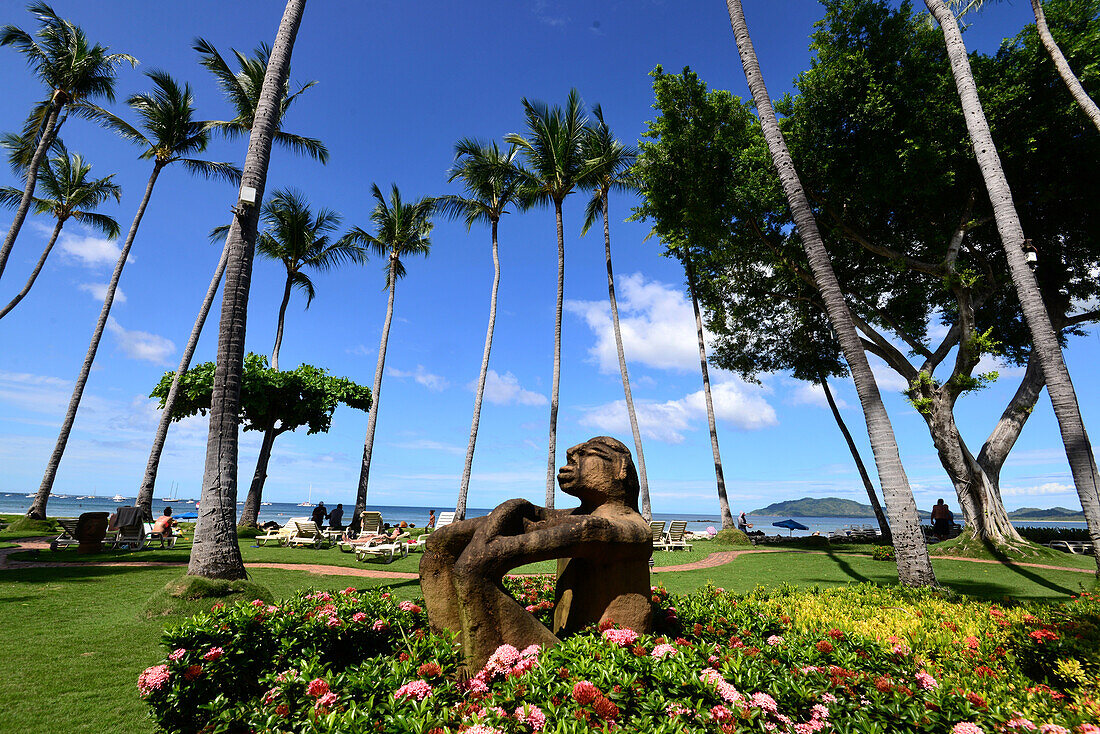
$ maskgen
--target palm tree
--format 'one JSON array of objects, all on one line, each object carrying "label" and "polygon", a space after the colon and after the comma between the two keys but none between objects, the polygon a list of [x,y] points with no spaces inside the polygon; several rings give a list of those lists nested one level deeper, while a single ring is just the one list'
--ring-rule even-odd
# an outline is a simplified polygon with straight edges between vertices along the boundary
[{"label": "palm tree", "polygon": [[154,92],[134,94],[127,102],[141,120],[142,131],[106,110],[89,105],[89,114],[142,148],[140,159],[153,160],[153,169],[107,288],[102,308],[56,444],[37,494],[27,515],[37,519],[44,519],[46,504],[77,413],[82,395],[110,312],[121,275],[155,184],[162,170],[172,163],[179,162],[191,172],[209,178],[238,181],[241,173],[232,164],[211,162],[187,157],[204,151],[210,136],[203,122],[194,119],[193,96],[189,85],[181,86],[164,71],[153,71],[148,74],[154,85]]},{"label": "palm tree", "polygon": [[813,212],[798,177],[777,120],[759,66],[739,0],[726,0],[728,12],[748,84],[757,107],[763,133],[785,193],[815,281],[853,377],[864,411],[870,440],[876,461],[896,549],[899,578],[904,585],[935,585],[935,575],[930,562],[914,499],[901,461],[892,427],[864,350],[817,227]]},{"label": "palm tree", "polygon": [[[259,97],[272,49],[265,43],[254,49],[252,57],[248,57],[238,51],[231,49],[240,70],[234,72],[214,46],[207,40],[198,37],[192,46],[199,54],[201,64],[214,74],[218,84],[234,109],[235,115],[230,121],[208,121],[210,127],[231,140],[244,136],[252,129]],[[327,163],[329,156],[327,149],[320,140],[290,133],[277,128],[273,141],[299,154],[307,155],[322,163]],[[300,85],[297,91],[291,93],[289,75],[283,86],[283,93],[278,114],[280,125],[289,107],[303,93],[318,83],[313,80]]]},{"label": "palm tree", "polygon": [[583,111],[583,104],[577,91],[573,88],[568,95],[565,108],[551,107],[542,102],[523,99],[528,137],[517,134],[506,135],[506,142],[517,146],[526,159],[527,167],[520,169],[523,177],[520,193],[523,208],[552,204],[555,211],[558,251],[558,281],[555,323],[555,343],[550,412],[549,443],[546,482],[546,507],[554,507],[556,464],[556,435],[560,377],[561,331],[564,285],[564,241],[562,211],[563,201],[583,180],[586,169],[582,147],[588,120]]},{"label": "palm tree", "polygon": [[[648,520],[652,517],[647,475],[640,432],[633,402],[620,328],[612,265],[608,213],[608,195],[611,190],[630,191],[634,188],[629,181],[630,172],[638,153],[635,148],[625,146],[615,138],[604,119],[601,106],[595,105],[592,111],[597,123],[587,129],[583,144],[583,153],[589,171],[584,187],[591,190],[593,194],[587,205],[582,235],[586,234],[597,218],[602,217],[604,222],[605,254],[612,321],[626,405],[636,450],[640,489],[641,514]],[[732,526],[733,520],[723,491],[720,498],[723,509],[723,527]]]},{"label": "palm tree", "polygon": [[491,293],[489,317],[482,362],[476,390],[472,423],[456,507],[456,517],[464,520],[469,485],[490,354],[494,333],[500,272],[497,235],[499,221],[509,205],[515,204],[520,177],[515,164],[516,148],[513,144],[507,151],[501,151],[496,143],[487,144],[468,138],[459,141],[455,147],[456,164],[450,172],[449,181],[461,180],[466,190],[466,196],[449,195],[438,199],[439,210],[442,214],[464,220],[468,232],[475,222],[490,223],[494,274]]},{"label": "palm tree", "polygon": [[110,54],[107,47],[96,44],[91,46],[81,28],[60,18],[45,2],[33,2],[27,10],[38,19],[40,29],[33,35],[10,24],[0,29],[0,45],[12,46],[25,56],[34,73],[50,92],[50,97],[34,109],[24,131],[24,152],[21,163],[26,182],[13,220],[0,251],[0,274],[1,278],[12,248],[31,205],[40,166],[56,136],[60,126],[59,117],[65,109],[82,106],[86,101],[101,99],[114,102],[115,67],[123,63],[137,64],[136,59],[126,54]]},{"label": "palm tree", "polygon": [[370,409],[355,508],[353,517],[357,517],[365,509],[372,452],[380,402],[380,392],[394,303],[396,281],[407,274],[402,259],[414,256],[428,256],[431,245],[429,237],[433,226],[431,219],[436,207],[434,199],[426,197],[407,203],[402,200],[398,187],[394,183],[388,202],[376,184],[372,184],[372,193],[377,203],[370,217],[376,228],[376,235],[356,227],[344,237],[347,242],[370,248],[378,257],[387,257],[386,282],[388,290],[388,302],[371,396],[373,401]]},{"label": "palm tree", "polygon": [[[1046,19],[1041,0],[1030,0],[1040,41],[1051,58],[1060,76],[1075,100],[1096,128],[1100,131],[1100,108],[1087,92],[1072,69],[1050,31]],[[973,10],[979,10],[985,4],[983,0],[951,0],[948,6],[955,10],[958,18]]]},{"label": "palm tree", "polygon": [[1062,352],[1035,278],[1026,262],[1024,234],[977,89],[956,18],[941,0],[926,0],[926,5],[941,27],[971,141],[993,208],[994,216],[1013,282],[1032,337],[1032,343],[1046,379],[1047,389],[1059,426],[1071,471],[1087,522],[1099,576],[1100,572],[1100,474],[1085,428],[1077,399]]},{"label": "palm tree", "polygon": [[247,200],[239,198],[226,243],[228,255],[220,321],[217,360],[211,402],[209,431],[199,516],[187,573],[210,578],[240,579],[246,576],[236,534],[236,516],[240,391],[243,374],[247,307],[260,209],[254,204],[263,200],[271,147],[280,123],[283,97],[294,44],[307,0],[288,0],[273,46],[257,105],[242,177],[242,194],[249,193]]},{"label": "palm tree", "polygon": [[[54,144],[55,155],[41,165],[41,188],[44,196],[32,198],[36,214],[53,214],[56,222],[45,248],[23,287],[0,312],[0,319],[9,314],[27,294],[34,284],[57,240],[65,223],[71,218],[113,240],[119,236],[119,226],[113,218],[93,211],[109,199],[120,200],[120,187],[111,181],[113,175],[98,179],[89,179],[91,167],[78,153],[70,153],[58,139]],[[1,187],[0,192],[0,204],[17,207],[23,192],[11,187]]]},{"label": "palm tree", "polygon": [[[232,120],[206,122],[209,127],[220,132],[231,140],[250,132],[253,126],[270,55],[270,48],[265,44],[256,49],[254,58],[250,59],[233,50],[241,70],[234,73],[211,43],[201,38],[196,40],[193,48],[199,52],[201,64],[213,73],[226,97],[233,106],[236,114]],[[135,504],[151,512],[152,501],[159,465],[178,392],[178,382],[189,366],[228,260],[228,226],[215,228],[216,238],[227,241],[194,325],[171,388],[165,401],[143,480]],[[312,81],[301,86],[297,92],[290,94],[289,83],[284,83],[274,140],[296,152],[307,154],[323,163],[327,163],[328,151],[319,140],[281,131],[281,124],[287,110],[303,91],[317,83]]]},{"label": "palm tree", "polygon": [[[327,209],[321,209],[314,215],[301,192],[285,189],[276,192],[262,208],[261,215],[266,230],[258,237],[257,248],[261,256],[281,262],[286,270],[286,283],[278,314],[276,335],[270,366],[277,371],[286,311],[293,288],[298,288],[307,294],[307,309],[315,296],[314,284],[304,270],[326,271],[346,263],[362,263],[366,255],[361,247],[344,239],[333,241],[329,235],[340,225],[341,215]],[[239,525],[256,526],[270,456],[274,441],[280,431],[273,427],[264,433],[251,486],[240,517]]]}]

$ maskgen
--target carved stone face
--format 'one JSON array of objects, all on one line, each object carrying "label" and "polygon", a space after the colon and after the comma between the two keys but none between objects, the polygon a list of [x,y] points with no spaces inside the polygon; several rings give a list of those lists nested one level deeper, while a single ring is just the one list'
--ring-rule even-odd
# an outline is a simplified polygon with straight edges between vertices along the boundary
[{"label": "carved stone face", "polygon": [[621,460],[609,446],[598,440],[591,440],[568,449],[566,453],[567,462],[558,472],[558,482],[562,490],[585,501],[601,504],[611,497],[621,498],[623,494],[622,483],[624,476],[621,472]]}]

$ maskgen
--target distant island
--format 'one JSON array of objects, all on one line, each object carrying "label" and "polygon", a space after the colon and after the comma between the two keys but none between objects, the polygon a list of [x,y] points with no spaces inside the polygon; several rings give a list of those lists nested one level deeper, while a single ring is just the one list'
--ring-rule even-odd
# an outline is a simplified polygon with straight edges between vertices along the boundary
[{"label": "distant island", "polygon": [[[801,499],[774,503],[763,508],[751,511],[749,515],[804,517],[874,518],[874,514],[870,505],[847,499],[833,497],[823,498],[806,497]],[[1055,507],[1050,509],[1030,508],[1022,508],[1009,512],[1009,518],[1015,522],[1038,521],[1085,521],[1083,512],[1061,507]],[[930,511],[919,510],[919,514],[922,519],[929,519]],[[958,506],[952,508],[958,515]]]}]

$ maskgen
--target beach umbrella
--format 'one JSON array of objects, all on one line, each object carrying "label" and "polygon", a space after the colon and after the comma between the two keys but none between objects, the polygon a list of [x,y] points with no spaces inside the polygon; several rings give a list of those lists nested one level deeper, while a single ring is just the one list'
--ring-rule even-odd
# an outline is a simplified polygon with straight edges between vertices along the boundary
[{"label": "beach umbrella", "polygon": [[[804,530],[808,530],[808,527],[792,519],[785,520],[772,523],[773,526],[785,528],[792,532],[795,529]],[[792,534],[789,531],[789,536]]]},{"label": "beach umbrella", "polygon": [[197,513],[193,512],[184,513],[174,516],[178,519],[197,519]]}]

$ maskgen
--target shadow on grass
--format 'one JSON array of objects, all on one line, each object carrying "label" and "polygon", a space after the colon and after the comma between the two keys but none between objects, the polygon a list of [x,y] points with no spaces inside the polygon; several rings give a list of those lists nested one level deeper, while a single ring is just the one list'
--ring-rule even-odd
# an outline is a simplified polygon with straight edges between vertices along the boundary
[{"label": "shadow on grass", "polygon": [[843,573],[858,582],[871,582],[871,579],[855,570],[847,560],[843,559],[833,550],[831,546],[825,545],[824,550],[825,554],[832,560]]},{"label": "shadow on grass", "polygon": [[1037,584],[1053,591],[1069,595],[1077,592],[1067,588],[1027,568],[1015,564],[1009,556],[987,539],[980,540],[985,549],[1004,566],[1015,573]]}]

